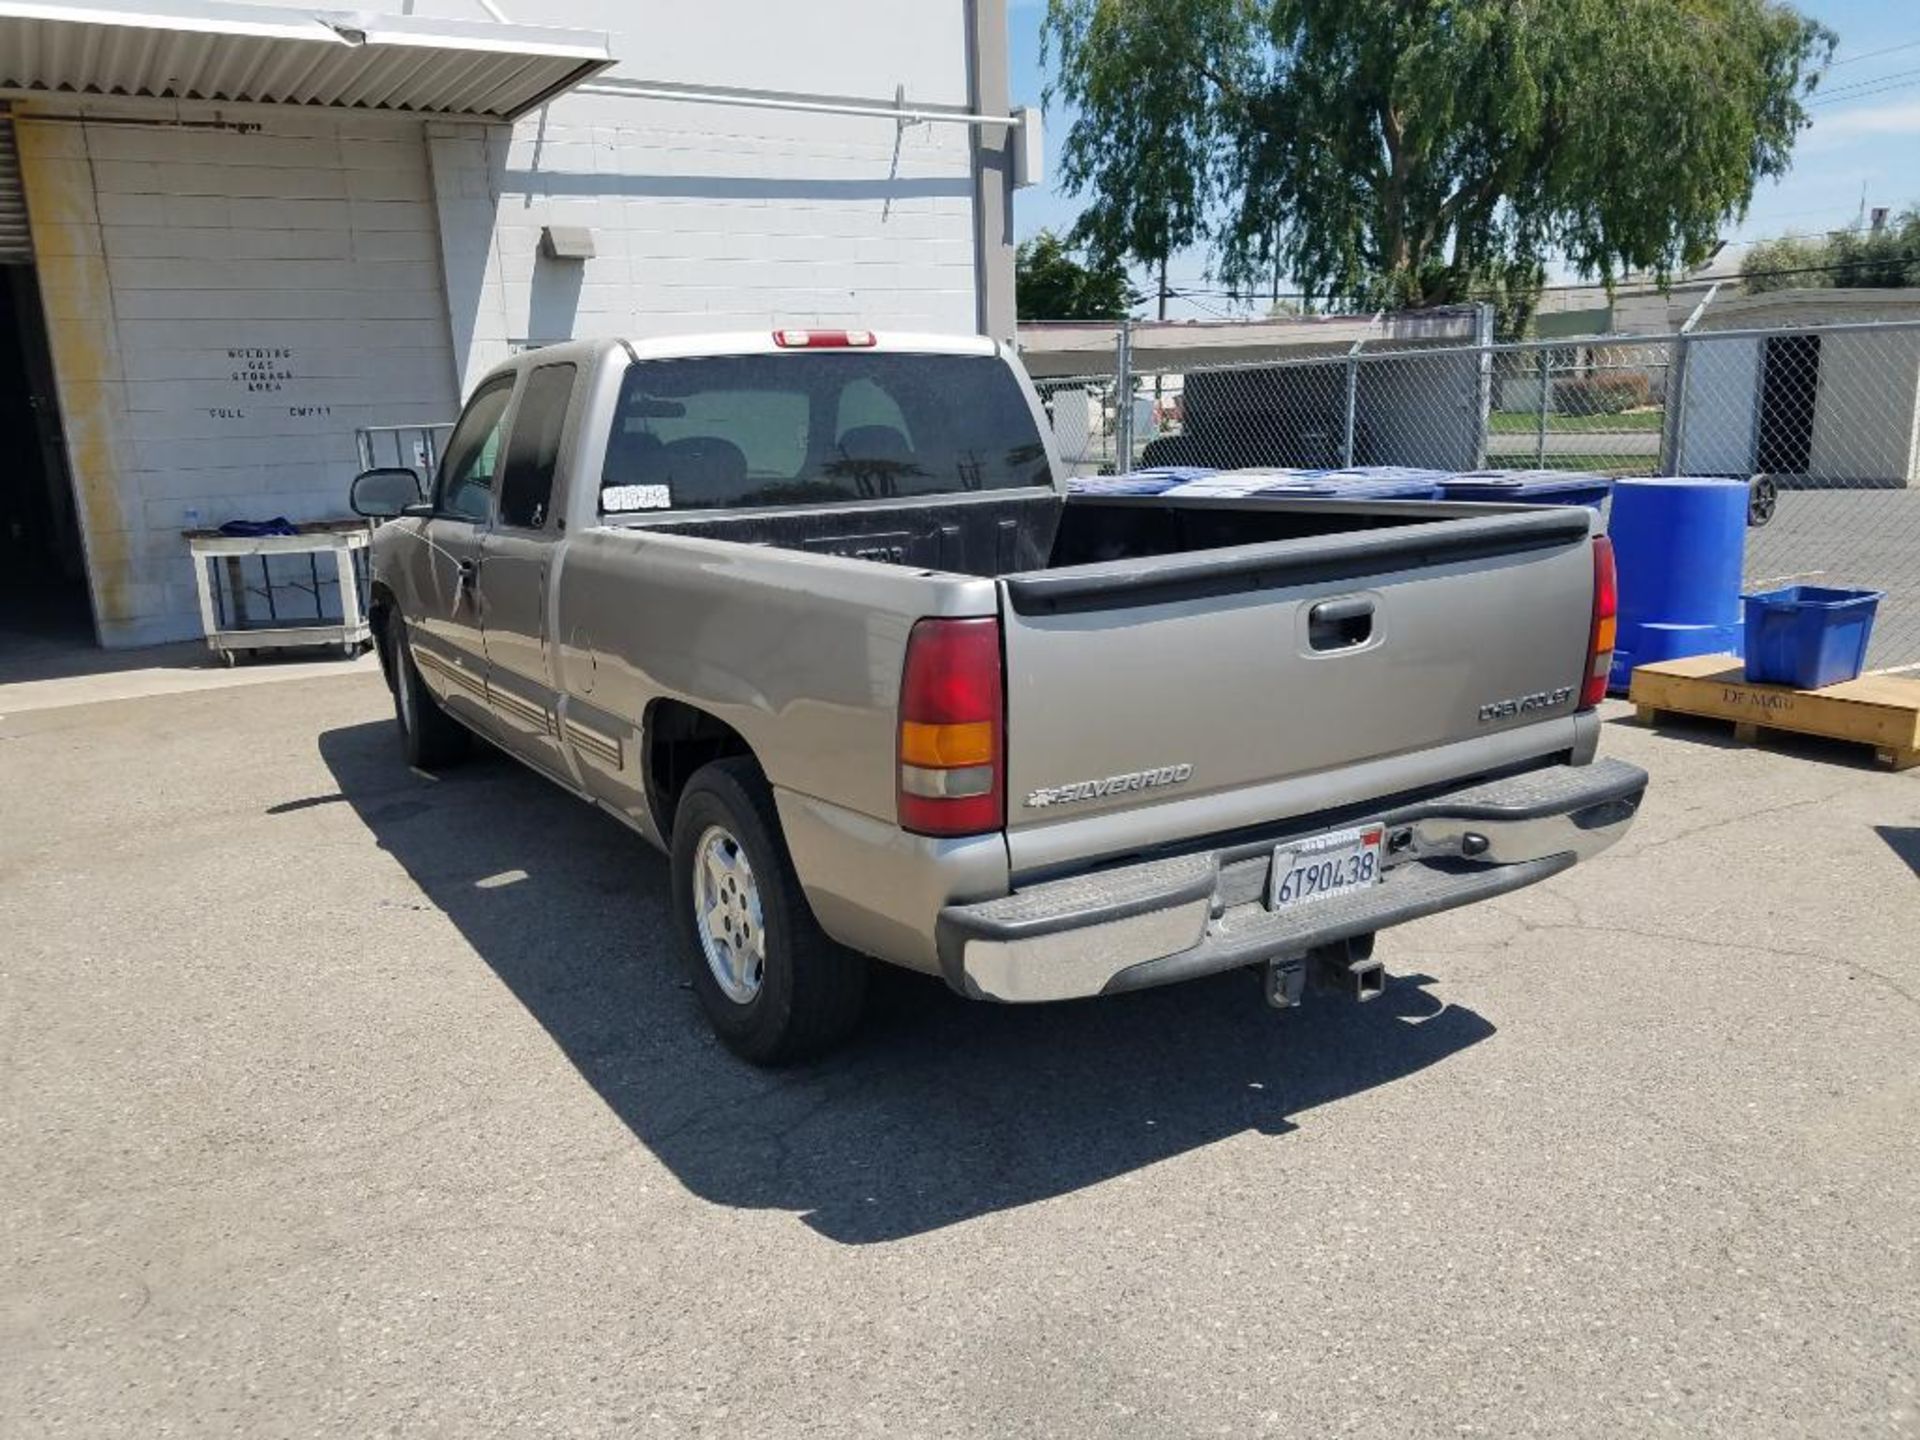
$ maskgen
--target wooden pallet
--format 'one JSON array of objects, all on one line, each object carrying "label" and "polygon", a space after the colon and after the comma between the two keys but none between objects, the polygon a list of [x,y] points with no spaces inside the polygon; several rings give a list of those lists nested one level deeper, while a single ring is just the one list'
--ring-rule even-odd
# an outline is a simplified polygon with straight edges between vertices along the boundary
[{"label": "wooden pallet", "polygon": [[1812,692],[1746,682],[1741,660],[1725,654],[1647,664],[1634,670],[1629,694],[1641,723],[1656,724],[1666,715],[1685,715],[1733,722],[1736,739],[1751,743],[1770,731],[1816,736],[1871,746],[1879,763],[1898,771],[1920,765],[1920,678],[1873,674]]}]

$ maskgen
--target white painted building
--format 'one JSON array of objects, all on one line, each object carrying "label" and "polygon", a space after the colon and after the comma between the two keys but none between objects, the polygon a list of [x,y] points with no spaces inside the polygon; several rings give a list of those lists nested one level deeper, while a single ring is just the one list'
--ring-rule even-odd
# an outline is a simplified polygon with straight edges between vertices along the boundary
[{"label": "white painted building", "polygon": [[340,515],[361,427],[446,421],[482,370],[519,347],[573,337],[818,324],[1013,334],[1011,202],[1016,148],[1038,137],[1007,105],[1005,0],[705,0],[548,0],[384,0],[402,15],[349,15],[211,0],[0,1],[0,301],[0,422],[22,457],[0,481],[0,559],[16,583],[0,584],[0,644],[50,606],[59,579],[84,580],[93,628],[107,646],[186,638],[199,632],[182,527],[231,520]]},{"label": "white painted building", "polygon": [[1905,488],[1920,484],[1920,290],[1816,289],[1776,291],[1721,300],[1704,310],[1688,345],[1682,404],[1672,407],[1679,468],[1695,473],[1773,474],[1790,486]]}]

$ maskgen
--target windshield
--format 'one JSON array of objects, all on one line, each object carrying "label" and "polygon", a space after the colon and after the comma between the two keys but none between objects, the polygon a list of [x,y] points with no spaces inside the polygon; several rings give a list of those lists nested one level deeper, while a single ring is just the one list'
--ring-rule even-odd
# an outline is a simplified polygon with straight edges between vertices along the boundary
[{"label": "windshield", "polygon": [[1051,474],[1033,413],[1013,371],[997,357],[896,353],[819,352],[652,360],[633,363],[625,375],[602,478],[602,512],[823,503],[1051,485]]}]

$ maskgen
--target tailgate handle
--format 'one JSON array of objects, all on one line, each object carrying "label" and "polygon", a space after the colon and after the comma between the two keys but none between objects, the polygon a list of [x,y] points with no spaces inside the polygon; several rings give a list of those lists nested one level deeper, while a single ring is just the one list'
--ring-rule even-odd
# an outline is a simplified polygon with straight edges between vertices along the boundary
[{"label": "tailgate handle", "polygon": [[1371,636],[1375,604],[1370,597],[1349,597],[1317,603],[1309,611],[1309,645],[1316,651],[1340,650],[1364,644]]}]

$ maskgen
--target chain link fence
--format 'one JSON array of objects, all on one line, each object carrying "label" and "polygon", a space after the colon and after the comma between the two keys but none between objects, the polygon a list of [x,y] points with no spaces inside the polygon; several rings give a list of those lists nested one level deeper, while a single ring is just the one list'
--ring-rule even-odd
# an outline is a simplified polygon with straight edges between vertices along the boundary
[{"label": "chain link fence", "polygon": [[1485,469],[1600,476],[1707,475],[1740,478],[1753,486],[1744,570],[1749,589],[1797,582],[1884,590],[1868,666],[1920,669],[1920,320],[1770,329],[1703,329],[1662,336],[1589,336],[1517,343],[1355,346],[1343,353],[1144,371],[1132,364],[1127,328],[1121,328],[1111,373],[1037,381],[1065,463],[1075,475],[1121,474],[1152,466],[1336,468],[1398,467],[1454,474]]}]

